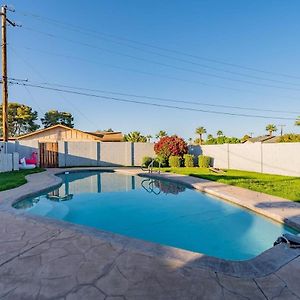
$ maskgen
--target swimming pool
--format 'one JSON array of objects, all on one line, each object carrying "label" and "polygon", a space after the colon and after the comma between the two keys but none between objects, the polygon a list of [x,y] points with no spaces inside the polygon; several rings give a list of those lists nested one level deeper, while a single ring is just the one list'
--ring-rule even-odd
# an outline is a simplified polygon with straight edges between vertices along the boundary
[{"label": "swimming pool", "polygon": [[135,238],[202,253],[219,258],[235,260],[243,260],[252,258],[271,247],[278,236],[285,232],[296,233],[292,229],[245,209],[201,192],[190,189],[178,184],[136,176],[123,175],[112,172],[105,172],[89,171],[57,175],[64,181],[61,186],[50,191],[18,202],[13,205],[16,209],[32,214],[88,226]]}]

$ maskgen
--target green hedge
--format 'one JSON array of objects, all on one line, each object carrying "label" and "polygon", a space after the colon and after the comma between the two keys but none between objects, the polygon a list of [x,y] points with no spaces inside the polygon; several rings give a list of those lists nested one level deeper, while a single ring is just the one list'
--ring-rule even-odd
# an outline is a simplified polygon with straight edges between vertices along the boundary
[{"label": "green hedge", "polygon": [[169,166],[174,168],[179,167],[180,167],[181,163],[181,158],[178,156],[170,156],[169,159]]},{"label": "green hedge", "polygon": [[142,158],[142,166],[148,167],[151,162],[152,162],[153,158],[148,156],[146,156]]},{"label": "green hedge", "polygon": [[184,157],[184,166],[187,167],[194,167],[194,155],[190,154],[185,154]]},{"label": "green hedge", "polygon": [[157,167],[159,167],[159,163],[161,167],[168,167],[169,163],[168,165],[168,159],[164,157],[161,156],[157,156],[155,160],[154,166]]},{"label": "green hedge", "polygon": [[199,155],[198,158],[198,164],[200,168],[209,168],[211,165],[211,157],[202,155]]}]

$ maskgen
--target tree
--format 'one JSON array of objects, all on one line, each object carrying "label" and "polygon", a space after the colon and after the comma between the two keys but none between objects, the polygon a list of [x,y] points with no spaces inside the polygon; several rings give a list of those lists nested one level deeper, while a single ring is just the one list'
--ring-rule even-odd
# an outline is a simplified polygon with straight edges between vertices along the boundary
[{"label": "tree", "polygon": [[152,136],[153,135],[146,135],[147,141],[149,143],[150,143]]},{"label": "tree", "polygon": [[296,119],[295,124],[296,126],[300,126],[300,116]]},{"label": "tree", "polygon": [[199,142],[200,140],[199,144],[202,144],[202,135],[206,133],[206,129],[203,127],[200,127],[196,128],[196,129],[195,133],[199,135]]},{"label": "tree", "polygon": [[109,132],[113,132],[115,131],[111,128],[107,128],[109,129],[99,130],[101,129],[96,130],[96,133],[101,133],[106,132],[111,133]]},{"label": "tree", "polygon": [[245,142],[249,140],[249,139],[252,137],[247,134],[246,134],[242,137],[241,142]]},{"label": "tree", "polygon": [[163,130],[160,130],[156,135],[155,137],[158,139],[163,137],[167,136],[167,132]]},{"label": "tree", "polygon": [[113,132],[115,131],[111,128],[110,128],[103,130],[103,132]]},{"label": "tree", "polygon": [[131,132],[127,134],[125,134],[123,140],[129,142],[141,142],[146,143],[147,141],[147,137],[143,136],[142,134],[141,136],[141,133],[137,131],[132,131],[134,132]]},{"label": "tree", "polygon": [[51,110],[47,112],[46,112],[43,119],[42,117],[41,120],[41,121],[45,129],[46,128],[51,127],[51,126],[59,124],[72,128],[74,127],[73,121],[74,119],[71,113],[65,112],[60,112],[56,110]]},{"label": "tree", "polygon": [[181,156],[181,157],[188,152],[188,147],[186,142],[181,138],[175,135],[174,136],[170,136],[162,137],[154,146],[154,150],[156,154],[166,160],[168,160],[170,156]]},{"label": "tree", "polygon": [[296,142],[300,142],[300,134],[283,134],[285,135],[280,136],[279,141],[281,143]]},{"label": "tree", "polygon": [[224,136],[223,131],[219,130],[217,132],[217,136],[219,137]]},{"label": "tree", "polygon": [[272,124],[268,124],[266,127],[266,131],[268,131],[270,136],[272,136],[273,132],[276,132],[277,130],[277,129],[276,125]]},{"label": "tree", "polygon": [[212,134],[208,134],[207,136],[207,140],[209,140],[213,139],[213,135]]},{"label": "tree", "polygon": [[[18,136],[19,135],[28,133],[37,130],[40,126],[36,122],[38,118],[38,113],[30,107],[26,105],[12,102],[8,103],[8,133],[10,137]],[[1,136],[3,131],[2,122],[3,122],[2,117],[2,104],[0,107],[0,122],[1,126],[0,128]]]},{"label": "tree", "polygon": [[229,137],[222,135],[224,136],[219,136],[216,138],[212,137],[206,140],[205,144],[209,145],[218,144],[225,144],[223,143],[234,144],[241,143],[241,140],[235,137]]}]

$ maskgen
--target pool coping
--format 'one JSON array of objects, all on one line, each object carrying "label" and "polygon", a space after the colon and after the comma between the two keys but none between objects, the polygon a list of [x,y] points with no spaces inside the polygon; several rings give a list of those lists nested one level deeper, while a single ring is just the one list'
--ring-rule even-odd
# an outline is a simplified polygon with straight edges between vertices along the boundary
[{"label": "pool coping", "polygon": [[21,200],[60,185],[62,180],[55,175],[66,172],[89,171],[109,171],[131,175],[167,180],[183,184],[187,186],[232,202],[254,211],[268,217],[293,227],[300,228],[300,224],[299,219],[290,219],[286,217],[286,213],[280,214],[272,212],[270,214],[268,208],[272,208],[272,204],[265,207],[256,207],[255,202],[251,201],[247,203],[236,197],[243,197],[247,196],[256,199],[256,203],[262,199],[269,204],[275,203],[277,211],[282,211],[277,207],[278,201],[296,204],[293,208],[300,211],[300,205],[288,200],[240,188],[189,176],[166,173],[146,173],[136,168],[106,168],[97,167],[93,168],[87,168],[73,168],[49,169],[41,173],[32,174],[27,176],[28,183],[17,188],[10,190],[0,192],[0,215],[7,213],[17,215],[21,218],[28,218],[61,229],[68,229],[104,240],[112,244],[116,244],[127,250],[165,259],[177,260],[189,267],[194,268],[202,268],[236,277],[253,278],[265,276],[273,273],[283,266],[300,256],[300,249],[291,249],[284,245],[279,245],[271,248],[256,257],[249,260],[241,261],[231,261],[209,256],[204,254],[194,252],[144,241],[84,226],[57,220],[53,220],[16,211],[11,205]]}]

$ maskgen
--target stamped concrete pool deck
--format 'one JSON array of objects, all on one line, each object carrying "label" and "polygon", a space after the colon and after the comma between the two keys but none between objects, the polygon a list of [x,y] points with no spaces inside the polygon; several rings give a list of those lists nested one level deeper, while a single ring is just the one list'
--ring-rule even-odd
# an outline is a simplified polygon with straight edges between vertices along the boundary
[{"label": "stamped concrete pool deck", "polygon": [[[270,249],[253,259],[240,262],[227,261],[200,254],[133,239],[107,232],[64,222],[18,213],[12,208],[11,204],[29,195],[33,195],[41,190],[59,185],[61,180],[53,174],[65,171],[52,169],[46,172],[28,176],[28,183],[18,188],[0,193],[0,299],[104,299],[108,300],[135,299],[300,299],[300,249],[291,249],[284,245],[279,245]],[[283,221],[299,228],[300,205],[290,201],[267,195],[186,176],[170,174],[143,174],[137,169],[119,169],[115,171],[162,178],[183,183],[187,185],[239,204],[269,216],[279,221]]]}]

